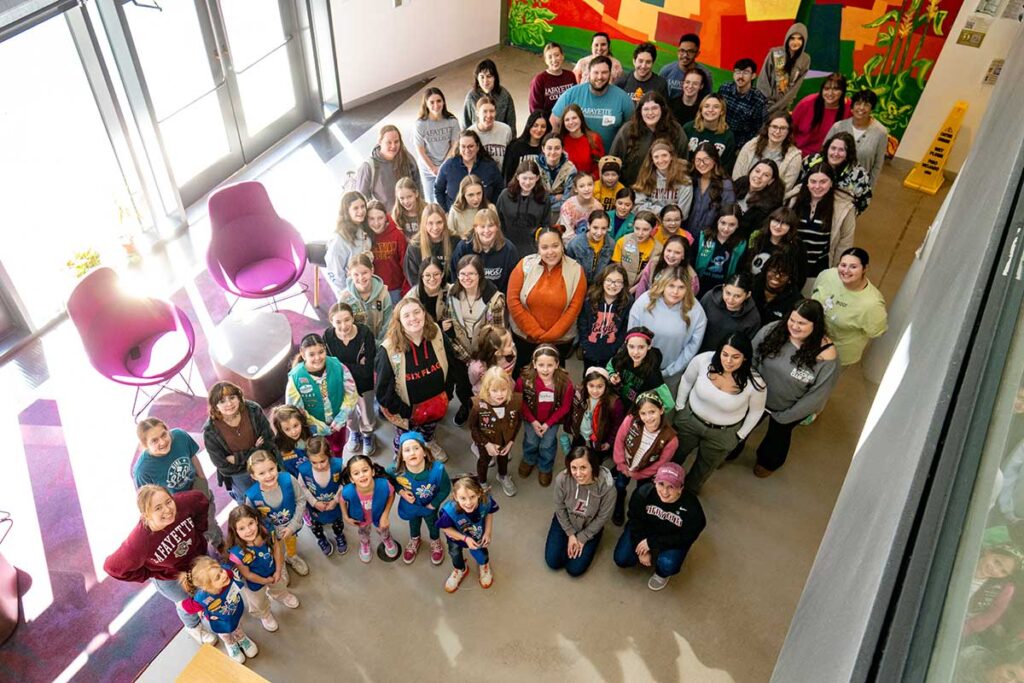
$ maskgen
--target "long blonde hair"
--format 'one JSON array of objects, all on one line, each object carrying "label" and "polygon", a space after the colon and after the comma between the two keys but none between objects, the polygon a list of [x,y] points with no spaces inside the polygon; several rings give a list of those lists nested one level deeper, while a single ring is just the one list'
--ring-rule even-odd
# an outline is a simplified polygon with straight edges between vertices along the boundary
[{"label": "long blonde hair", "polygon": [[365,234],[368,230],[368,226],[365,221],[361,224],[354,223],[349,216],[349,208],[357,201],[362,200],[366,205],[366,199],[360,192],[352,190],[345,192],[342,196],[336,226],[336,233],[350,244],[354,244],[359,238],[359,231],[362,230]]},{"label": "long blonde hair", "polygon": [[651,145],[645,157],[633,188],[635,191],[650,195],[657,189],[657,170],[653,162],[652,157],[655,151],[665,150],[671,154],[672,160],[666,172],[666,189],[670,189],[680,185],[691,185],[692,181],[689,174],[690,169],[687,161],[678,157],[672,144],[664,139],[657,139]]},{"label": "long blonde hair", "polygon": [[[402,177],[395,183],[395,202],[391,214],[392,218],[405,233],[406,231],[405,226],[408,222],[417,220],[426,206],[426,203],[422,197],[419,186],[409,177]],[[399,192],[404,189],[416,192],[416,204],[412,210],[407,213],[398,199]]]},{"label": "long blonde hair", "polygon": [[473,250],[480,253],[484,250],[483,245],[481,245],[475,232],[475,228],[480,225],[492,225],[496,226],[496,233],[494,242],[491,248],[495,251],[499,251],[504,248],[505,242],[505,238],[501,226],[500,218],[496,210],[492,205],[477,211],[473,220],[473,230],[468,237],[473,246]]},{"label": "long blonde hair", "polygon": [[439,333],[439,329],[432,316],[420,300],[413,297],[407,297],[401,299],[392,310],[392,315],[384,339],[389,351],[393,353],[404,353],[412,348],[412,343],[402,327],[400,318],[402,310],[411,305],[419,306],[424,313],[425,321],[423,334],[425,340],[432,341]]},{"label": "long blonde hair", "polygon": [[460,181],[459,188],[456,198],[453,204],[453,208],[458,211],[463,211],[470,207],[467,202],[464,194],[466,189],[471,185],[479,185],[481,189],[481,193],[482,197],[480,206],[477,208],[481,209],[492,206],[486,194],[486,189],[481,179],[477,176],[473,174],[469,174]]},{"label": "long blonde hair", "polygon": [[689,314],[696,302],[693,292],[689,274],[683,269],[677,266],[673,266],[665,269],[656,277],[649,290],[649,302],[645,310],[652,313],[658,301],[663,299],[664,292],[668,284],[677,279],[684,283],[685,293],[681,303],[681,311],[683,319],[688,327],[690,320]]},{"label": "long blonde hair", "polygon": [[427,218],[433,215],[439,216],[443,222],[444,230],[442,237],[442,250],[444,262],[444,275],[446,280],[451,268],[452,242],[452,238],[457,236],[448,224],[447,215],[443,208],[438,203],[430,203],[425,205],[420,218],[418,239],[421,257],[424,260],[433,254],[432,243],[426,228]]}]

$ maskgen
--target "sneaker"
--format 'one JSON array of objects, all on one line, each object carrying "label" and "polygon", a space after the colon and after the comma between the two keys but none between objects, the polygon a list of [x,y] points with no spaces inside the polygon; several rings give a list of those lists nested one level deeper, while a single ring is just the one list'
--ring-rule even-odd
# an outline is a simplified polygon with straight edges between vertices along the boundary
[{"label": "sneaker", "polygon": [[390,535],[389,537],[383,540],[382,542],[386,556],[392,559],[396,558],[399,554],[399,546]]},{"label": "sneaker", "polygon": [[359,450],[362,446],[362,441],[361,434],[357,431],[350,431],[348,437],[346,448],[349,452],[353,454]]},{"label": "sneaker", "polygon": [[240,664],[244,664],[246,661],[246,657],[239,644],[231,644],[226,646],[229,657]]},{"label": "sneaker", "polygon": [[479,580],[480,586],[484,589],[490,588],[493,583],[493,575],[489,565],[489,564],[480,567]]},{"label": "sneaker", "polygon": [[271,614],[267,614],[267,616],[261,618],[260,621],[264,629],[269,632],[274,632],[279,629],[279,625],[275,617]]},{"label": "sneaker", "polygon": [[522,461],[519,466],[518,471],[520,478],[529,478],[533,471],[535,466],[524,461]]},{"label": "sneaker", "polygon": [[404,550],[402,559],[405,564],[412,564],[416,558],[421,542],[420,537],[413,537],[407,544]]},{"label": "sneaker", "polygon": [[368,457],[372,456],[375,451],[375,440],[373,434],[363,434],[361,438],[362,446],[362,455]]},{"label": "sneaker", "polygon": [[663,577],[655,573],[649,578],[648,587],[653,591],[659,591],[666,587],[669,581],[669,577]]},{"label": "sneaker", "polygon": [[296,573],[301,576],[306,576],[310,572],[307,563],[298,555],[293,556],[286,556],[286,563],[293,568]]},{"label": "sneaker", "polygon": [[445,583],[445,591],[449,593],[453,593],[457,590],[469,571],[466,569],[459,570],[461,569],[454,568]]},{"label": "sneaker", "polygon": [[517,493],[517,487],[510,474],[503,477],[499,475],[497,479],[505,495],[509,497],[514,497]]},{"label": "sneaker", "polygon": [[217,642],[217,636],[200,624],[199,626],[193,627],[186,627],[186,631],[198,644],[213,644]]},{"label": "sneaker", "polygon": [[436,441],[430,441],[427,445],[432,454],[437,461],[444,463],[448,461],[448,455]]},{"label": "sneaker", "polygon": [[293,609],[297,608],[299,605],[299,599],[292,592],[287,592],[277,597],[272,599],[276,600],[288,608]]},{"label": "sneaker", "polygon": [[247,636],[245,636],[238,645],[244,653],[247,658],[255,657],[259,651],[255,643]]},{"label": "sneaker", "polygon": [[328,540],[324,537],[325,538],[317,538],[317,543],[320,549],[327,558],[334,554],[335,550]]},{"label": "sneaker", "polygon": [[440,565],[444,559],[444,550],[442,542],[439,540],[432,540],[430,544],[430,557],[432,565]]},{"label": "sneaker", "polygon": [[346,542],[345,536],[342,534],[336,536],[335,539],[336,539],[337,551],[339,555],[343,555],[347,553],[348,549],[347,540]]},{"label": "sneaker", "polygon": [[466,423],[468,419],[470,411],[469,405],[463,402],[453,419],[454,424],[459,427],[463,427]]},{"label": "sneaker", "polygon": [[363,562],[368,564],[371,560],[371,548],[369,540],[360,540],[359,553],[359,559]]}]

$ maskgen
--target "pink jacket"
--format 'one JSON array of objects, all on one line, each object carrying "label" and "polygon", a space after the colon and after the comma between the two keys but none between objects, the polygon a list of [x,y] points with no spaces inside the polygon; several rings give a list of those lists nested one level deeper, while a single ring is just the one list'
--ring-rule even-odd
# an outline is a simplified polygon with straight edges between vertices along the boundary
[{"label": "pink jacket", "polygon": [[636,480],[640,481],[652,478],[660,466],[671,459],[678,447],[678,438],[673,438],[666,444],[658,458],[645,468],[631,472],[626,465],[625,458],[625,439],[634,418],[630,414],[623,422],[616,435],[613,451],[613,458],[616,468],[619,472]]}]

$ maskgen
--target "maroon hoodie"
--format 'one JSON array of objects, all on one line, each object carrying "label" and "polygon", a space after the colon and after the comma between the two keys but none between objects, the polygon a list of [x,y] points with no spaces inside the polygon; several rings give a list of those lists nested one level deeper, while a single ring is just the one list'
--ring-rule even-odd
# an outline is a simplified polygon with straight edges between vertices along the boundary
[{"label": "maroon hoodie", "polygon": [[376,234],[370,231],[374,261],[374,274],[380,277],[388,290],[400,290],[403,295],[409,288],[403,268],[408,241],[405,235],[398,227],[394,220],[388,214],[386,226],[382,233]]},{"label": "maroon hoodie", "polygon": [[176,508],[176,516],[173,522],[159,532],[152,532],[140,521],[119,548],[104,562],[104,569],[112,578],[133,582],[144,582],[149,579],[176,580],[180,572],[188,570],[194,558],[207,553],[207,543],[204,535],[208,525],[207,519],[209,500],[201,491],[186,491],[172,495]]}]

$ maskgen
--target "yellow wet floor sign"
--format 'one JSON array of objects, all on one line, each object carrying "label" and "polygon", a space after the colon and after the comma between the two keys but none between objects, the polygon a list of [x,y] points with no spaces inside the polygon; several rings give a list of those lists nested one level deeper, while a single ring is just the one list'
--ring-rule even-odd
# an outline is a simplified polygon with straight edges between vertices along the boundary
[{"label": "yellow wet floor sign", "polygon": [[903,182],[904,186],[934,195],[942,185],[944,177],[942,172],[954,143],[968,106],[967,101],[957,101],[940,130],[936,135],[923,158],[908,175]]}]

